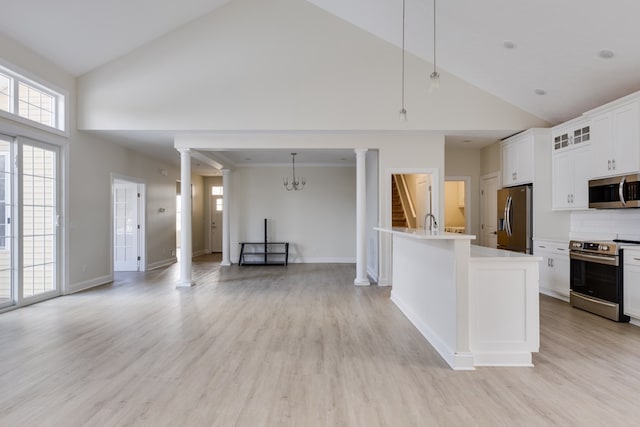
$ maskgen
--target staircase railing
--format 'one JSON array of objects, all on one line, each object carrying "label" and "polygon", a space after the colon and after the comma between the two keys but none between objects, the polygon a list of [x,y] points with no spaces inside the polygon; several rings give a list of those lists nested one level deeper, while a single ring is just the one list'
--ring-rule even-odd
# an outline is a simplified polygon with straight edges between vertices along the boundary
[{"label": "staircase railing", "polygon": [[396,187],[398,191],[405,218],[409,228],[416,228],[417,221],[415,208],[406,181],[405,176],[401,174],[395,174],[393,176]]}]

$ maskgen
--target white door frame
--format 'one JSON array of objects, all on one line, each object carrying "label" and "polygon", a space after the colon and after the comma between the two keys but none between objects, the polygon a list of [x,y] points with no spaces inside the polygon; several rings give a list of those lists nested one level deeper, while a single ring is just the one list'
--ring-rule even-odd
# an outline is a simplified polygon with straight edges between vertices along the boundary
[{"label": "white door frame", "polygon": [[116,180],[132,182],[137,184],[140,192],[138,215],[139,216],[140,230],[138,234],[138,250],[140,255],[139,271],[143,272],[147,270],[146,253],[146,182],[140,179],[114,173],[111,173],[110,211],[110,227],[109,237],[110,270],[113,275],[114,269],[114,262],[113,258],[114,250],[114,205],[115,201],[114,196],[114,183]]},{"label": "white door frame", "polygon": [[481,228],[484,223],[484,214],[485,196],[483,192],[484,190],[484,184],[485,180],[489,179],[496,178],[497,182],[497,187],[498,189],[502,188],[500,176],[500,172],[494,172],[480,176],[480,227],[481,227],[479,231],[480,237],[478,241],[480,245],[485,246],[487,242],[485,241],[484,230]]},{"label": "white door frame", "polygon": [[[471,176],[445,176],[445,182],[450,181],[463,181],[465,188],[465,204],[464,208],[465,220],[465,234],[471,234],[471,221],[472,209],[470,201],[471,201]],[[445,223],[443,222],[440,228],[443,231]]]}]

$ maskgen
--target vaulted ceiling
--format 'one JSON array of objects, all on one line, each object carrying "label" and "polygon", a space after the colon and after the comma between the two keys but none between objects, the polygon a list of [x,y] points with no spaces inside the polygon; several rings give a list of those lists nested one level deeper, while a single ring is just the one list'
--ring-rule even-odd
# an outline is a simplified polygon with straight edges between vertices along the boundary
[{"label": "vaulted ceiling", "polygon": [[[437,63],[438,67],[554,125],[572,118],[587,110],[640,89],[640,28],[637,24],[640,8],[638,0],[611,0],[607,2],[591,0],[540,0],[534,1],[492,0],[439,0],[436,7],[437,29]],[[110,0],[23,0],[3,2],[0,15],[0,32],[16,40],[76,76],[80,76],[194,20],[213,12],[233,0]],[[396,46],[402,45],[402,0],[308,0],[314,5]],[[406,49],[430,63],[433,59],[433,0],[406,0]]]}]

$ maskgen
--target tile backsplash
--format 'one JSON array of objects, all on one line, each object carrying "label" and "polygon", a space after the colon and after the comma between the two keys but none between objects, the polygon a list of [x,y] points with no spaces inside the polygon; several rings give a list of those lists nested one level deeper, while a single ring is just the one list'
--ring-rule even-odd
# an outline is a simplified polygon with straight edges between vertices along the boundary
[{"label": "tile backsplash", "polygon": [[620,238],[636,240],[640,240],[640,209],[605,209],[601,210],[575,211],[571,213],[570,222],[570,236],[592,235],[595,236],[602,235],[602,239],[609,239],[611,235],[616,235]]}]

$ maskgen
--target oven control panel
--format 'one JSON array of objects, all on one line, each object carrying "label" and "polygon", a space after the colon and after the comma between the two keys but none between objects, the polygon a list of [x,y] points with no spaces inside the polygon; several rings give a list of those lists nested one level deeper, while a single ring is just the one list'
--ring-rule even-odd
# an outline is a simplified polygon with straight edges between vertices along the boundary
[{"label": "oven control panel", "polygon": [[618,249],[617,244],[613,242],[599,242],[577,241],[571,241],[569,247],[570,251],[579,251],[597,254],[610,255],[617,255]]}]

